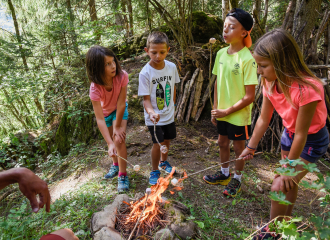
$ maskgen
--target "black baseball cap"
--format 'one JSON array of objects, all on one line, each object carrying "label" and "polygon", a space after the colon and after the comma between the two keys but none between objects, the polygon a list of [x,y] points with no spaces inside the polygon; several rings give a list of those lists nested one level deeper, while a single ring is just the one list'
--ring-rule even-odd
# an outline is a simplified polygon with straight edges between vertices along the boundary
[{"label": "black baseball cap", "polygon": [[244,28],[244,29],[248,31],[248,35],[244,38],[244,43],[248,48],[251,47],[252,43],[252,39],[251,38],[250,33],[253,27],[253,19],[251,15],[247,12],[241,9],[237,8],[233,8],[226,16],[226,17],[231,16],[235,18],[241,23]]}]

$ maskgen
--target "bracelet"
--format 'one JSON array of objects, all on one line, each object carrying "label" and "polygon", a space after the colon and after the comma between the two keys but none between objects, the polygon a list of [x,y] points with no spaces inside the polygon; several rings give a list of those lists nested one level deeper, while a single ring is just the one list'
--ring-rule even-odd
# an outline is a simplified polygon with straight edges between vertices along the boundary
[{"label": "bracelet", "polygon": [[293,166],[293,162],[296,160],[292,160],[288,159],[288,157],[286,157],[286,161],[287,159],[289,161],[289,165],[292,166]]},{"label": "bracelet", "polygon": [[246,147],[251,150],[256,151],[258,149],[250,147],[247,145]]}]

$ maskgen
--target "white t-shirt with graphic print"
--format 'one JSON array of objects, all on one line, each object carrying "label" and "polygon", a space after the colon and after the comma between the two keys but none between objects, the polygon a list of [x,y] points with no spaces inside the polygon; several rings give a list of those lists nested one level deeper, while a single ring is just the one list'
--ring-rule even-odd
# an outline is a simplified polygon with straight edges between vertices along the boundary
[{"label": "white t-shirt with graphic print", "polygon": [[[154,68],[148,63],[144,66],[139,75],[139,81],[138,96],[150,96],[151,103],[155,113],[160,115],[160,119],[157,124],[158,126],[167,125],[174,122],[174,113],[175,109],[173,100],[175,83],[179,83],[180,80],[177,69],[175,64],[166,60],[165,61],[165,67],[160,70]],[[144,110],[145,124],[148,126],[153,126],[153,122],[151,121],[148,113]]]}]

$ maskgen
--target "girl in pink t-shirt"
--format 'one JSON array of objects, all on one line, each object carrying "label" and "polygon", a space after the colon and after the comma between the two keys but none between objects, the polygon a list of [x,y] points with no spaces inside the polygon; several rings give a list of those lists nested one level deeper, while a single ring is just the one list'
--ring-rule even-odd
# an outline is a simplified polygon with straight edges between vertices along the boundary
[{"label": "girl in pink t-shirt", "polygon": [[128,191],[129,187],[129,182],[126,171],[126,161],[116,156],[118,156],[127,159],[127,152],[125,140],[128,115],[126,99],[128,79],[128,74],[122,70],[118,60],[115,55],[110,49],[100,46],[93,46],[88,51],[86,57],[86,65],[88,77],[91,83],[90,88],[90,98],[92,102],[97,122],[99,129],[107,143],[109,156],[113,158],[113,164],[108,172],[105,176],[105,178],[112,178],[118,175],[118,192]]},{"label": "girl in pink t-shirt", "polygon": [[[283,216],[291,216],[293,207],[297,197],[298,188],[298,184],[308,171],[301,165],[294,164],[296,159],[301,159],[305,164],[314,163],[326,152],[329,142],[329,135],[326,126],[327,111],[324,99],[323,83],[311,72],[303,61],[303,57],[297,44],[291,35],[282,29],[276,29],[266,34],[258,40],[254,48],[254,57],[258,66],[258,74],[262,76],[263,92],[263,101],[261,113],[255,126],[253,134],[246,148],[240,156],[246,160],[251,159],[257,147],[258,143],[263,136],[267,129],[275,109],[281,117],[283,121],[284,129],[281,140],[281,151],[282,159],[287,159],[288,166],[302,172],[293,177],[282,175],[275,175],[271,190],[277,192],[281,191],[286,195],[286,199],[292,203],[291,205],[284,205],[272,200],[271,206],[270,219],[277,218],[280,222]],[[276,233],[270,233],[267,225],[260,231],[263,233],[253,239],[277,239]]]}]

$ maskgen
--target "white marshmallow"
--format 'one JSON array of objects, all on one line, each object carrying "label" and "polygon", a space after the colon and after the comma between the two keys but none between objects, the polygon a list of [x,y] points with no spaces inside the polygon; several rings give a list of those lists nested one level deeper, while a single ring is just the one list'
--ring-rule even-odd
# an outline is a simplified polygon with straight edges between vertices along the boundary
[{"label": "white marshmallow", "polygon": [[162,145],[160,149],[160,151],[164,154],[166,154],[168,151],[167,147],[164,145]]},{"label": "white marshmallow", "polygon": [[140,169],[140,165],[134,165],[133,169],[135,170],[133,171],[139,171]]},{"label": "white marshmallow", "polygon": [[151,192],[151,188],[147,188],[146,191],[147,194],[149,195]]},{"label": "white marshmallow", "polygon": [[171,184],[174,186],[176,186],[178,184],[178,180],[175,178],[174,178],[171,180]]},{"label": "white marshmallow", "polygon": [[210,38],[209,41],[210,43],[214,44],[216,41],[216,39],[214,38]]}]

